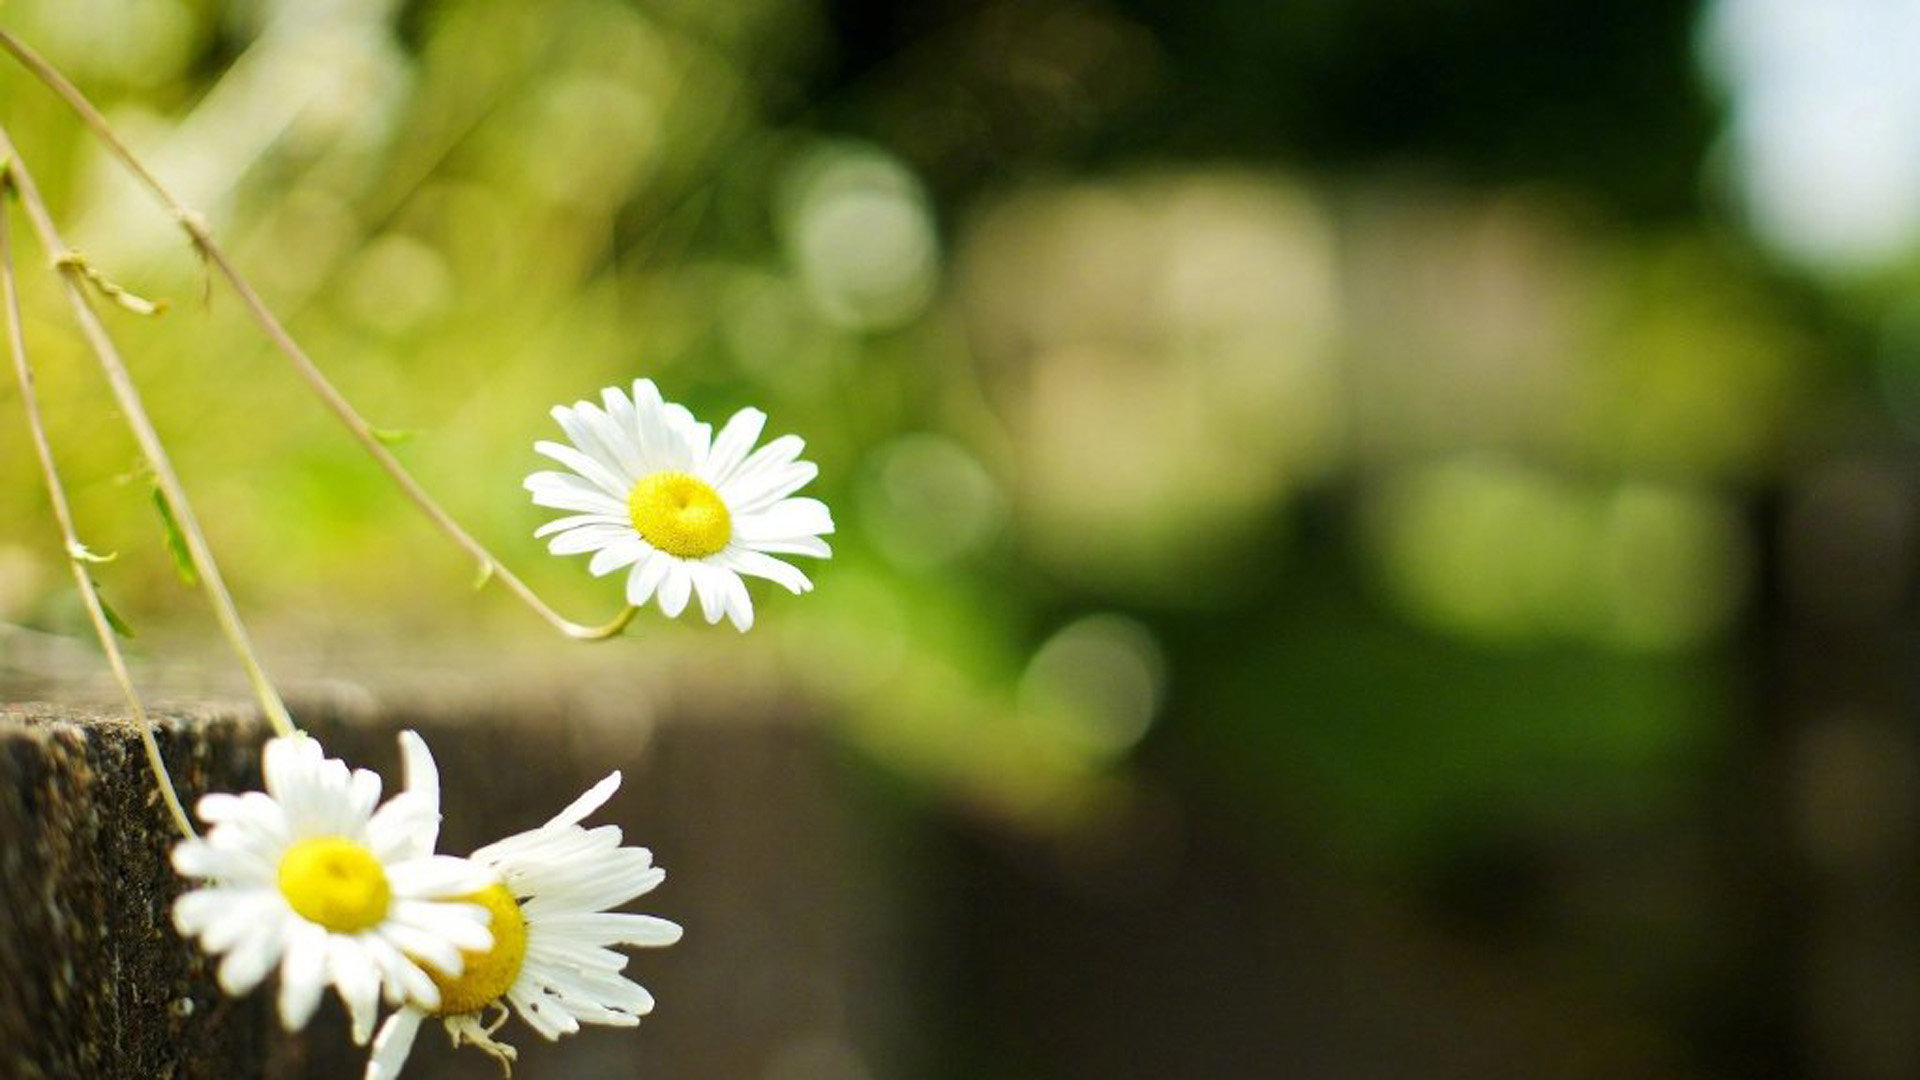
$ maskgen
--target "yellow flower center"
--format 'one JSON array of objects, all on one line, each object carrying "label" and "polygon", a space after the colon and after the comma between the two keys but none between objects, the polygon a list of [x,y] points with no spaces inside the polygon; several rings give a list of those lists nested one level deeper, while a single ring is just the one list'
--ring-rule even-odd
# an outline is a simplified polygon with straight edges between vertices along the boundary
[{"label": "yellow flower center", "polygon": [[322,836],[301,840],[290,847],[279,863],[276,883],[294,911],[304,918],[339,933],[355,933],[375,925],[386,917],[392,895],[382,864],[364,845],[340,836]]},{"label": "yellow flower center", "polygon": [[656,549],[681,558],[698,559],[717,553],[727,547],[731,534],[731,522],[728,508],[713,487],[693,475],[682,472],[661,472],[644,477],[632,489],[628,502],[632,523],[642,538]]},{"label": "yellow flower center", "polygon": [[504,885],[496,883],[483,891],[461,898],[462,902],[479,904],[487,908],[492,916],[490,928],[495,943],[487,953],[463,951],[463,969],[459,977],[447,977],[428,963],[423,967],[441,991],[441,1005],[434,1015],[443,1017],[478,1012],[506,994],[518,976],[526,955],[528,938],[526,922],[518,903]]}]

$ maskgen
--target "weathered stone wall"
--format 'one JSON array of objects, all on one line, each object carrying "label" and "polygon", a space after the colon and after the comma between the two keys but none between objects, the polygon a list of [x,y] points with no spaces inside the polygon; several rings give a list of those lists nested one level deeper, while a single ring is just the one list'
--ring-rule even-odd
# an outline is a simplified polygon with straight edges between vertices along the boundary
[{"label": "weathered stone wall", "polygon": [[[817,1074],[808,1062],[872,1060],[871,1033],[885,1022],[860,1003],[888,1001],[897,963],[885,946],[885,905],[849,844],[858,833],[831,744],[803,724],[690,721],[645,728],[557,698],[551,706],[295,707],[297,718],[336,754],[398,782],[396,731],[409,726],[425,735],[442,768],[445,817],[441,849],[457,853],[542,822],[611,769],[623,769],[627,783],[598,819],[620,824],[668,870],[667,883],[633,906],[685,924],[687,939],[669,950],[636,950],[628,973],[656,993],[660,1007],[637,1031],[601,1029],[548,1045],[515,1020],[501,1035],[522,1049],[516,1075],[541,1078],[614,1076],[751,1077]],[[179,887],[165,860],[174,836],[131,725],[113,714],[29,703],[0,709],[0,1078],[334,1078],[358,1076],[364,1054],[347,1042],[343,1012],[331,996],[302,1038],[284,1037],[274,1027],[268,990],[235,1002],[219,993],[208,964],[176,936],[166,912]],[[188,805],[200,792],[257,787],[262,728],[248,710],[199,707],[162,712],[163,748]],[[423,1031],[406,1075],[415,1080],[492,1075],[493,1064],[471,1049],[454,1052],[432,1026]]]},{"label": "weathered stone wall", "polygon": [[[219,994],[202,960],[183,947],[166,914],[178,888],[165,857],[175,832],[151,780],[134,727],[111,715],[27,705],[0,711],[0,1073],[20,1078],[163,1077],[241,1077],[264,1074],[273,1041],[260,1000],[232,1001]],[[189,791],[257,783],[259,742],[254,725],[236,713],[208,712],[168,717],[163,744],[174,776]]]}]

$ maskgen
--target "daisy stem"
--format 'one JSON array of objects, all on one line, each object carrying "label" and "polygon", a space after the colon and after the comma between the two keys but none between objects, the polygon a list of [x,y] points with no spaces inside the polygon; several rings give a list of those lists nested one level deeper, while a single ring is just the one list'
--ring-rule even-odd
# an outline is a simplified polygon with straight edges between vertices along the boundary
[{"label": "daisy stem", "polygon": [[[8,342],[32,440],[75,582],[95,633],[136,724],[149,765],[171,817],[183,836],[192,840],[197,835],[181,803],[156,740],[153,725],[136,690],[97,589],[85,564],[87,549],[79,539],[39,406],[26,346],[12,254],[9,217],[4,201],[0,201],[0,295],[4,295]],[[13,190],[11,166],[0,159],[0,195]]]},{"label": "daisy stem", "polygon": [[120,162],[174,216],[204,260],[225,279],[269,341],[405,495],[448,539],[478,561],[481,581],[498,579],[511,593],[562,634],[579,641],[605,640],[621,633],[638,610],[630,604],[608,622],[595,626],[576,623],[562,616],[510,570],[436,502],[380,439],[374,427],[366,421],[309,357],[214,240],[203,216],[178,201],[126,146],[95,106],[56,68],[5,30],[0,28],[0,45],[46,86],[62,99]]},{"label": "daisy stem", "polygon": [[10,188],[16,193],[29,222],[59,273],[79,328],[101,366],[117,402],[175,518],[187,552],[221,628],[241,662],[259,703],[276,734],[292,734],[296,729],[286,708],[267,676],[218,569],[195,514],[129,372],[89,300],[85,266],[63,242],[36,185],[4,128],[0,125],[0,160],[6,161]]}]

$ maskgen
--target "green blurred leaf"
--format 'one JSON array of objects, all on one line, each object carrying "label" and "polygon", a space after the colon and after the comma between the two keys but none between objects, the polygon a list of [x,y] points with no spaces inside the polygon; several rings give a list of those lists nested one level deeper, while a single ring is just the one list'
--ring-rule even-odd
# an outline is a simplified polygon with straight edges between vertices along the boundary
[{"label": "green blurred leaf", "polygon": [[93,589],[95,596],[99,603],[103,614],[113,631],[123,638],[131,639],[136,637],[134,630],[112,606],[106,599],[97,582],[93,582]]},{"label": "green blurred leaf", "polygon": [[198,575],[188,547],[169,502],[159,487],[155,486],[151,490],[152,499],[163,526],[166,544],[181,580],[190,588],[198,585]]}]

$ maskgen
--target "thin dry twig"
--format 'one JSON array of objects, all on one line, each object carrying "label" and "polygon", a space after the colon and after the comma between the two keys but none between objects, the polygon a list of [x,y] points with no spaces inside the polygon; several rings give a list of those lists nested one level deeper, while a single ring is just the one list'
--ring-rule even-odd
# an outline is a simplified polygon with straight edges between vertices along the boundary
[{"label": "thin dry twig", "polygon": [[52,65],[5,30],[0,30],[0,45],[68,105],[132,175],[176,218],[199,255],[225,279],[273,346],[413,504],[448,538],[478,562],[480,581],[495,579],[562,634],[578,640],[603,640],[620,634],[638,611],[631,604],[606,623],[596,626],[576,623],[559,614],[455,520],[428,493],[383,443],[376,428],[363,418],[303,350],[215,241],[202,215],[181,203],[137,158],[83,93]]},{"label": "thin dry twig", "polygon": [[[92,625],[139,732],[148,763],[170,815],[184,837],[193,838],[197,835],[176,791],[158,745],[151,720],[132,681],[103,602],[85,564],[101,557],[92,555],[78,537],[71,509],[58,470],[39,405],[26,345],[11,246],[9,217],[4,198],[0,198],[0,294],[4,297],[8,341],[30,433],[75,582]],[[10,162],[0,159],[0,197],[12,190]]]},{"label": "thin dry twig", "polygon": [[278,692],[269,680],[218,568],[191,505],[128,370],[90,302],[87,290],[93,286],[84,272],[68,255],[71,250],[61,237],[31,175],[5,130],[0,124],[0,160],[6,160],[10,184],[50,260],[60,276],[80,330],[99,363],[125,419],[132,430],[159,487],[174,512],[183,541],[222,630],[240,660],[262,710],[277,733],[290,734],[296,729]]}]

